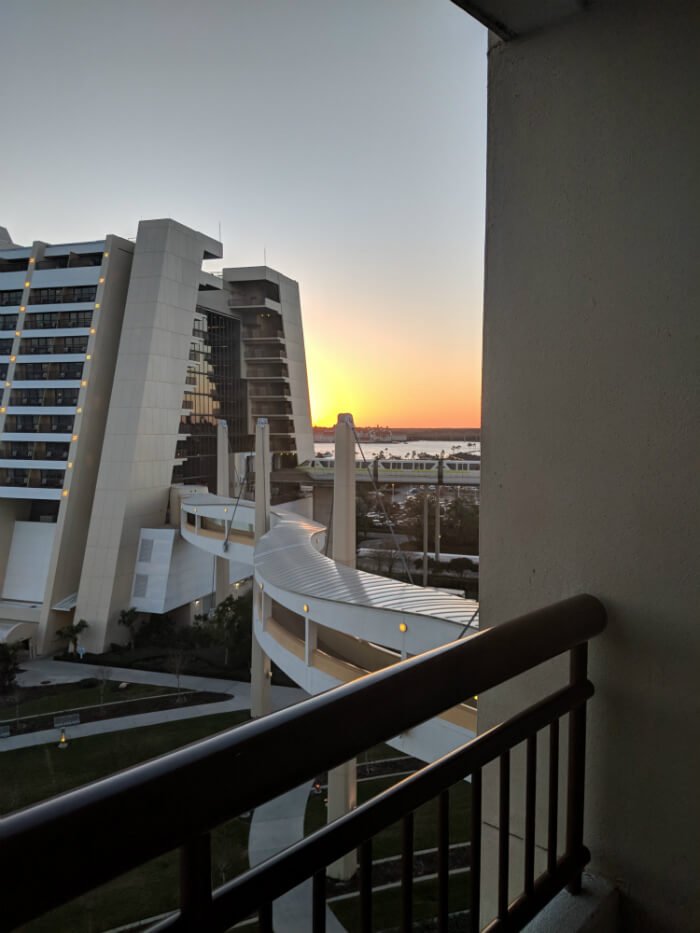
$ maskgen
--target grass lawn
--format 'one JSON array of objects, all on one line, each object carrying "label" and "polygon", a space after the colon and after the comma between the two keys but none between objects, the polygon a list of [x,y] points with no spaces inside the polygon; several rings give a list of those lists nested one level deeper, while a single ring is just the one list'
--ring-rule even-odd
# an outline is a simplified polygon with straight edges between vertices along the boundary
[{"label": "grass lawn", "polygon": [[391,758],[407,757],[401,752],[387,744],[381,744],[371,748],[364,752],[360,753],[357,757],[357,762],[360,763]]},{"label": "grass lawn", "polygon": [[[376,933],[386,930],[398,930],[401,916],[401,891],[398,887],[390,890],[380,891],[373,893],[373,925]],[[437,879],[425,881],[415,881],[413,892],[413,922],[431,919],[437,916],[438,904]],[[468,909],[470,901],[470,873],[460,873],[450,877],[449,894],[449,911],[453,912]],[[331,908],[347,931],[352,931],[360,929],[360,896],[331,904]]]},{"label": "grass lawn", "polygon": [[247,710],[232,713],[213,715],[73,740],[67,750],[59,750],[54,743],[0,753],[0,814],[4,814],[98,779],[187,744],[205,736],[241,723],[250,718]]},{"label": "grass lawn", "polygon": [[[450,788],[450,843],[464,842],[468,840],[471,809],[471,786],[465,782],[461,782]],[[436,799],[427,803],[414,812],[414,850],[428,849],[437,846],[437,816],[438,804]],[[375,859],[398,855],[401,851],[401,826],[398,822],[384,830],[373,839],[373,855]],[[326,807],[323,794],[310,797],[305,817],[305,834],[309,834],[326,824]],[[358,804],[363,803],[379,793],[397,783],[399,779],[392,777],[382,777],[358,783]]]},{"label": "grass lawn", "polygon": [[[23,717],[41,714],[59,713],[65,710],[95,705],[99,705],[103,699],[106,703],[177,693],[177,689],[143,684],[130,684],[126,689],[119,689],[116,682],[110,681],[107,685],[102,698],[99,686],[84,686],[80,682],[31,688],[18,688],[16,694],[19,698],[19,716]],[[13,701],[9,703],[5,701],[0,706],[0,720],[14,719],[17,714],[17,704]],[[89,668],[85,678],[90,678]]]},{"label": "grass lawn", "polygon": [[[72,740],[69,749],[60,752],[53,744],[0,753],[0,813],[6,813],[89,782],[248,720],[247,710]],[[21,928],[24,933],[96,933],[176,909],[178,900],[179,854],[172,851]],[[249,822],[237,818],[217,828],[212,835],[212,881],[216,887],[248,868],[247,849]],[[469,824],[470,786],[462,782],[451,789],[451,842],[466,841]],[[430,802],[415,812],[415,850],[436,846],[437,802]],[[399,889],[375,894],[375,921],[377,930],[398,925]],[[416,882],[414,899],[416,919],[435,916],[436,883]],[[374,859],[400,854],[400,825],[393,825],[374,838]],[[322,796],[309,798],[305,828],[307,833],[325,824],[326,810]],[[468,876],[458,875],[451,880],[450,910],[464,909],[468,901]],[[359,802],[363,802],[396,782],[398,778],[382,777],[358,784]],[[347,929],[357,929],[358,900],[349,900],[332,906]],[[366,760],[400,755],[388,746],[380,746],[365,753]],[[101,840],[96,826],[95,851],[109,847],[109,839]]]},{"label": "grass lawn", "polygon": [[[53,744],[0,753],[0,812],[5,813],[71,789],[243,722],[250,717],[246,710],[73,740],[68,750],[60,751]],[[21,928],[28,933],[95,933],[173,909],[177,906],[179,861],[177,851],[154,860],[77,900]],[[248,821],[234,820],[217,828],[213,835],[213,873],[216,886],[247,868]],[[96,849],[109,846],[109,839],[99,840],[99,828],[96,826]]]}]

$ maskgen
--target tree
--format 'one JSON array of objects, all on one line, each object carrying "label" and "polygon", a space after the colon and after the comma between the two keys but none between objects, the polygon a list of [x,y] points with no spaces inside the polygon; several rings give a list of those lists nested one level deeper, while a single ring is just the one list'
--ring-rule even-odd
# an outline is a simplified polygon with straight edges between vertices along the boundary
[{"label": "tree", "polygon": [[176,683],[178,695],[177,700],[178,703],[182,702],[181,689],[181,676],[183,671],[191,656],[189,645],[183,641],[179,641],[170,648],[167,659],[167,668],[176,678]]},{"label": "tree", "polygon": [[66,643],[69,653],[75,653],[77,650],[78,640],[81,632],[88,628],[87,620],[81,619],[80,620],[57,630],[56,635],[59,639]]},{"label": "tree", "polygon": [[250,656],[252,633],[252,594],[247,594],[237,599],[230,595],[218,605],[211,616],[202,619],[202,629],[210,635],[214,641],[223,646],[225,652],[224,665],[236,667],[248,665]]},{"label": "tree", "polygon": [[424,502],[427,494],[428,500],[428,550],[434,550],[434,518],[435,496],[422,489],[414,498],[407,500],[404,507],[404,515],[401,530],[405,532],[411,540],[415,549],[423,551]]},{"label": "tree", "polygon": [[19,670],[19,666],[17,662],[17,647],[14,645],[8,645],[4,643],[0,643],[0,694],[4,695],[10,692],[15,684],[16,676]]},{"label": "tree", "polygon": [[137,611],[133,606],[127,610],[122,610],[119,615],[118,620],[118,624],[122,625],[128,629],[129,633],[129,645],[132,649],[135,645],[136,635],[136,628],[138,617]]},{"label": "tree", "polygon": [[111,669],[107,667],[101,666],[96,669],[96,675],[98,682],[98,686],[99,690],[101,711],[104,712],[104,699],[106,688],[111,676]]},{"label": "tree", "polygon": [[467,495],[460,495],[449,502],[447,506],[441,532],[441,546],[443,551],[457,553],[478,554],[479,544],[479,508],[473,496]]}]

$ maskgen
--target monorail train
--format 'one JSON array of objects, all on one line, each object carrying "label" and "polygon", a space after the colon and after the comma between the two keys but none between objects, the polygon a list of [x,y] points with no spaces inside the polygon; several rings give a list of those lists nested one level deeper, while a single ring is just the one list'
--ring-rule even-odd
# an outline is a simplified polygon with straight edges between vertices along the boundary
[{"label": "monorail train", "polygon": [[[366,463],[360,459],[355,461],[357,480],[373,480],[378,483],[406,482],[415,483],[430,483],[444,485],[477,485],[480,481],[480,461],[446,460],[437,458],[428,460],[389,459],[383,460],[376,459]],[[335,459],[317,457],[303,463],[298,467],[314,478],[331,480],[335,466]]]}]

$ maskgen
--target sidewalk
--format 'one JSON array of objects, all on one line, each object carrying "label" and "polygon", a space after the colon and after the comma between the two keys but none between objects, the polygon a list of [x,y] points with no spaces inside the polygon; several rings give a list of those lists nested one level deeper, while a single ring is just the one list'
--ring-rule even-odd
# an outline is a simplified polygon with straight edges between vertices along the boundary
[{"label": "sidewalk", "polygon": [[[304,822],[306,805],[313,782],[309,782],[255,809],[250,825],[249,840],[249,860],[252,867],[286,848],[304,837]],[[273,921],[276,933],[308,933],[312,926],[312,881],[308,880],[276,900],[273,907]],[[346,933],[344,928],[328,906],[326,912],[326,933]]]},{"label": "sidewalk", "polygon": [[[179,684],[184,689],[227,694],[231,699],[201,705],[126,716],[72,726],[67,730],[71,740],[87,736],[110,733],[162,723],[194,718],[250,708],[250,683],[182,675]],[[64,662],[47,659],[37,659],[21,663],[22,671],[17,678],[19,686],[36,686],[43,683],[69,683],[94,675],[94,666],[76,662]],[[172,674],[111,667],[109,680],[177,688],[177,678]],[[0,738],[0,752],[56,742],[60,730],[55,728],[27,734]],[[298,688],[272,686],[272,701],[274,710],[282,709],[306,698],[306,693]]]}]

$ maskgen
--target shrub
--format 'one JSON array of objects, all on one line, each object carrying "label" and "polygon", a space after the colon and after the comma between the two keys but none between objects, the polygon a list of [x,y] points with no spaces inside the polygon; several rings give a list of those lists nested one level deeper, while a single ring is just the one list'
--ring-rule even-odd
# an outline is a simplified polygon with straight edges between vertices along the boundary
[{"label": "shrub", "polygon": [[11,691],[16,679],[16,675],[19,670],[19,666],[17,662],[17,651],[16,646],[0,643],[0,694],[4,695]]}]

